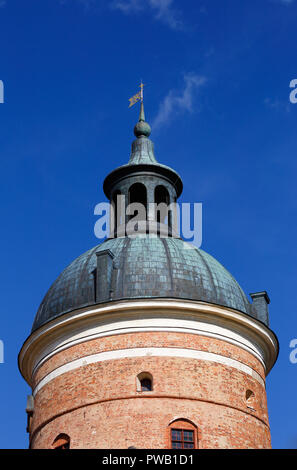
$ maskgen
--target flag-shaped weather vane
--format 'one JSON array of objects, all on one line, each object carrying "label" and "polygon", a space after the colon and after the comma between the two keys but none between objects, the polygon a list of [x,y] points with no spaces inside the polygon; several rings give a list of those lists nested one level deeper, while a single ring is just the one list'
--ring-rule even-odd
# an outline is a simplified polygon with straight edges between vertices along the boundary
[{"label": "flag-shaped weather vane", "polygon": [[129,103],[130,101],[129,107],[133,106],[134,104],[140,100],[143,102],[143,89],[144,85],[141,80],[140,88],[141,88],[140,92],[139,92],[130,98],[129,99]]}]

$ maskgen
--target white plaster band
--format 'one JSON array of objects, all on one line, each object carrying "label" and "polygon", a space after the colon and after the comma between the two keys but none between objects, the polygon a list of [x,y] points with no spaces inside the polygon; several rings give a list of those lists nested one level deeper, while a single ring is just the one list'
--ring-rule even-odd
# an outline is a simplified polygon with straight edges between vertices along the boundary
[{"label": "white plaster band", "polygon": [[174,348],[159,348],[154,347],[150,348],[140,348],[126,349],[103,352],[91,355],[78,359],[59,367],[44,377],[35,388],[32,395],[35,396],[39,390],[52,380],[63,374],[82,367],[99,362],[110,360],[134,358],[135,357],[178,357],[186,359],[195,359],[213,362],[234,368],[253,377],[256,380],[263,386],[265,386],[264,381],[258,373],[250,367],[236,360],[217,354],[192,349]]},{"label": "white plaster band", "polygon": [[215,338],[239,347],[256,357],[264,367],[266,375],[274,364],[278,351],[278,344],[274,333],[262,323],[247,315],[229,308],[198,302],[173,299],[159,299],[151,300],[141,300],[117,301],[76,310],[60,316],[39,328],[30,335],[25,342],[19,354],[19,369],[30,386],[32,384],[34,375],[41,365],[54,355],[72,346],[101,337],[130,333],[149,332],[153,331],[186,333]]},{"label": "white plaster band", "polygon": [[235,332],[221,326],[195,320],[170,318],[151,318],[133,319],[128,319],[124,320],[91,325],[90,324],[82,330],[72,330],[67,334],[61,336],[55,343],[55,348],[50,343],[43,351],[43,355],[35,364],[32,375],[48,360],[54,355],[66,349],[90,340],[94,340],[102,337],[133,333],[163,332],[174,333],[194,334],[200,336],[204,336],[228,342],[247,351],[259,360],[265,368],[265,365],[261,355],[254,343]]}]

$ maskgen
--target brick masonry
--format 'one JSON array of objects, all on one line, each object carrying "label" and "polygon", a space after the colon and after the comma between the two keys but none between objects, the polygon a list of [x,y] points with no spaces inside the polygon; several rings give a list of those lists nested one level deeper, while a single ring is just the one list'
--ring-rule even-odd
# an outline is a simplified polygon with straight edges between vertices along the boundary
[{"label": "brick masonry", "polygon": [[[30,435],[31,448],[51,448],[54,440],[61,433],[70,435],[70,448],[127,448],[131,446],[138,448],[170,448],[170,426],[195,428],[196,445],[200,448],[270,448],[270,436],[265,389],[255,378],[239,370],[219,363],[187,358],[150,356],[116,359],[86,365],[64,373],[45,384],[35,395],[35,407]],[[265,378],[262,364],[252,355],[239,347],[217,339],[182,333],[154,332],[142,333],[138,332],[105,337],[78,344],[56,354],[46,361],[36,372],[33,380],[35,386],[45,376],[57,368],[72,361],[98,352],[149,347],[178,347],[210,352],[234,359],[247,365]],[[136,379],[140,372],[149,372],[153,377],[153,392],[137,392]],[[246,400],[246,390],[250,390],[255,394],[252,402]]]}]

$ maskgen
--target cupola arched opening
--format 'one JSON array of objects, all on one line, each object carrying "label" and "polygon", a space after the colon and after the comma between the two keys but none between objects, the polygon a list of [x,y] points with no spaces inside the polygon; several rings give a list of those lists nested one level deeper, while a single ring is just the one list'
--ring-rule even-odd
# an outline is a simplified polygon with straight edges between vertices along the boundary
[{"label": "cupola arched opening", "polygon": [[[138,203],[142,204],[144,207],[146,214],[147,212],[147,191],[145,185],[141,183],[134,183],[129,189],[128,196],[128,200],[129,204]],[[134,215],[130,215],[129,218],[135,217],[134,216]]]},{"label": "cupola arched opening", "polygon": [[[161,210],[156,207],[156,221],[159,223],[166,223],[166,219],[167,219],[167,223],[170,228],[171,226],[171,211],[168,211],[168,207],[170,203],[170,198],[168,190],[162,185],[158,185],[155,189],[154,194],[154,198],[156,206],[160,206]],[[163,205],[163,210],[162,208]]]}]

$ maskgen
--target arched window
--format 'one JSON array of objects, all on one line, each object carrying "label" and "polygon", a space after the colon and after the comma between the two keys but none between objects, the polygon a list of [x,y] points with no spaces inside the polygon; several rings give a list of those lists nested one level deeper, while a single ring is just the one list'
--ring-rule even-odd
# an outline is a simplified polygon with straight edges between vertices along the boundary
[{"label": "arched window", "polygon": [[64,434],[59,434],[54,441],[52,445],[52,448],[56,450],[61,450],[70,449],[70,438],[68,435]]},{"label": "arched window", "polygon": [[177,419],[170,423],[169,428],[169,448],[178,449],[193,449],[198,448],[198,433],[197,426],[189,420],[185,419]]},{"label": "arched window", "polygon": [[140,392],[149,392],[153,390],[153,378],[151,374],[147,372],[141,372],[137,377],[137,391]]},{"label": "arched window", "polygon": [[155,189],[155,203],[158,204],[163,202],[164,203],[168,205],[170,201],[169,194],[168,190],[163,186],[162,185],[158,185]]},{"label": "arched window", "polygon": [[[160,185],[157,185],[155,189],[155,203],[157,206],[161,204],[163,205],[163,210],[161,205],[161,210],[156,209],[156,221],[159,223],[165,223],[167,215],[168,217],[168,225],[171,226],[170,220],[170,214],[168,214],[168,210],[167,208],[170,202],[169,192],[168,191],[164,186]],[[167,206],[166,208],[164,207]]]},{"label": "arched window", "polygon": [[[134,183],[129,189],[129,204],[135,203],[139,203],[143,205],[146,212],[147,212],[147,194],[146,187],[141,183]],[[134,217],[134,215],[130,215],[130,218]]]}]

